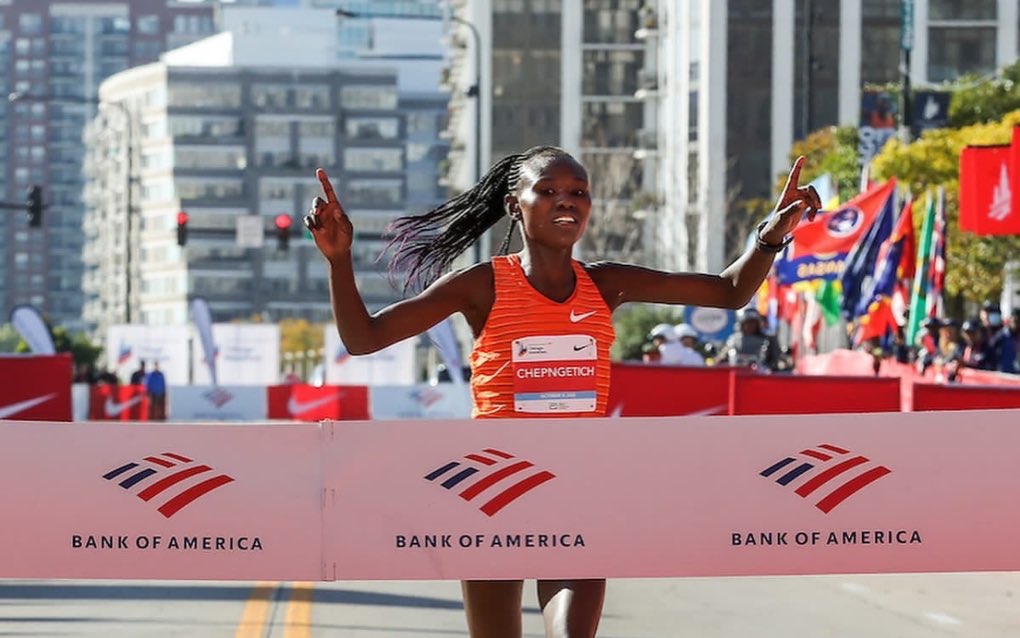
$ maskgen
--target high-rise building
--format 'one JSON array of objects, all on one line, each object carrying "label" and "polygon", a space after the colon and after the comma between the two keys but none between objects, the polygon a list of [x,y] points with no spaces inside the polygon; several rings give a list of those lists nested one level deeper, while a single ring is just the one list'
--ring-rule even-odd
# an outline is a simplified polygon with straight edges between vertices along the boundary
[{"label": "high-rise building", "polygon": [[793,142],[820,128],[835,124],[856,126],[860,121],[865,86],[900,81],[901,13],[904,3],[913,8],[913,32],[908,78],[914,88],[936,86],[967,74],[984,75],[1018,59],[1018,3],[1014,0],[915,0],[909,3],[890,0],[646,0],[655,10],[655,28],[644,33],[658,50],[659,92],[648,97],[659,106],[656,128],[659,159],[657,192],[660,203],[656,230],[658,262],[662,267],[718,271],[725,266],[727,254],[740,247],[738,238],[726,238],[725,216],[736,198],[771,197],[776,176],[789,169],[789,153]]},{"label": "high-rise building", "polygon": [[[98,105],[98,87],[104,79],[127,68],[154,61],[160,53],[210,35],[215,30],[211,3],[184,3],[173,0],[10,0],[0,3],[0,95],[18,94],[16,101],[0,100],[0,140],[5,150],[0,155],[0,201],[20,203],[29,185],[42,185],[46,207],[40,228],[28,228],[22,215],[0,215],[0,297],[5,317],[13,305],[29,303],[43,311],[53,323],[75,328],[82,327],[82,182],[81,171],[83,126],[98,110],[117,118],[117,105]],[[116,205],[126,206],[126,187],[120,184]]]},{"label": "high-rise building", "polygon": [[[186,323],[192,297],[206,298],[215,321],[260,317],[272,321],[291,316],[321,322],[331,319],[326,267],[301,222],[321,188],[314,176],[315,167],[325,167],[357,232],[353,255],[360,289],[371,310],[392,302],[400,296],[387,277],[385,261],[377,261],[385,244],[384,229],[397,216],[430,208],[443,199],[437,179],[446,144],[437,137],[445,117],[446,97],[438,90],[440,23],[393,24],[393,20],[369,20],[368,49],[360,49],[337,35],[349,26],[329,9],[246,7],[223,7],[223,33],[164,54],[159,62],[119,73],[102,84],[101,97],[127,104],[142,134],[137,142],[139,199],[131,226],[135,239],[129,243],[123,210],[108,205],[112,182],[122,179],[114,125],[98,118],[90,131],[86,227],[86,320],[101,335],[129,298],[141,324]],[[128,291],[117,274],[119,258],[140,245],[132,261],[139,265]],[[274,222],[281,214],[292,226],[287,251],[278,249]],[[262,247],[238,244],[239,224],[252,224]],[[176,227],[179,213],[187,214],[186,246],[178,246]],[[432,37],[400,38],[406,28],[432,30]]]}]

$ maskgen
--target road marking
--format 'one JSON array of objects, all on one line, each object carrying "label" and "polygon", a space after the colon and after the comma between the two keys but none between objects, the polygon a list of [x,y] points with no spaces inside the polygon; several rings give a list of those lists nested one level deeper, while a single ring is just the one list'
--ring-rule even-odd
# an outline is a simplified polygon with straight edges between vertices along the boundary
[{"label": "road marking", "polygon": [[283,630],[283,638],[311,638],[311,612],[314,594],[313,584],[308,582],[295,582],[292,586],[291,595],[286,610]]},{"label": "road marking", "polygon": [[860,594],[866,594],[870,593],[870,589],[863,585],[856,583],[850,582],[846,582],[841,584],[841,588],[851,593]]},{"label": "road marking", "polygon": [[264,630],[270,609],[270,605],[277,583],[273,582],[258,582],[247,601],[243,611],[240,623],[235,633],[235,638],[263,638]]},{"label": "road marking", "polygon": [[946,625],[959,625],[963,623],[960,620],[947,614],[935,612],[928,612],[923,615],[929,619],[939,624]]}]

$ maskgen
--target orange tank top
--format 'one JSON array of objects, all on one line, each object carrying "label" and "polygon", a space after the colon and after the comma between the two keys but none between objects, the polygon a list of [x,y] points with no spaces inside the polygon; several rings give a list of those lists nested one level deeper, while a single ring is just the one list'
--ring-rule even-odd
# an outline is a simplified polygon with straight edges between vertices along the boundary
[{"label": "orange tank top", "polygon": [[533,288],[527,280],[517,255],[492,258],[495,289],[494,302],[486,322],[474,345],[470,358],[473,418],[570,417],[605,416],[610,382],[610,348],[615,336],[609,308],[581,263],[573,260],[576,283],[572,295],[562,303],[551,300]]}]

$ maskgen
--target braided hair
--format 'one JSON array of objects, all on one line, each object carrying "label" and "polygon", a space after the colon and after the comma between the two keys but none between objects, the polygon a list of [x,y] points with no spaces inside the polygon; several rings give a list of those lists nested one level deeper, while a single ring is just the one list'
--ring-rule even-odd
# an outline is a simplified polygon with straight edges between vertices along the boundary
[{"label": "braided hair", "polygon": [[[423,289],[435,281],[452,263],[455,259],[477,241],[506,214],[504,196],[518,192],[522,169],[525,165],[538,160],[550,161],[564,157],[571,157],[565,150],[552,146],[536,146],[521,153],[507,156],[495,163],[485,175],[469,190],[423,214],[399,217],[388,226],[387,232],[391,237],[384,253],[392,249],[393,255],[389,267],[391,279],[403,278],[403,292]],[[517,220],[513,218],[498,253],[506,254]]]}]

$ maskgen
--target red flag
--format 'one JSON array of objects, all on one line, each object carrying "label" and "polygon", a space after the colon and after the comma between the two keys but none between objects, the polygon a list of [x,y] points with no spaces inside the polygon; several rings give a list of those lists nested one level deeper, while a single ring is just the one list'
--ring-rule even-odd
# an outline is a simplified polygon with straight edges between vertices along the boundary
[{"label": "red flag", "polygon": [[1020,168],[1020,144],[989,146],[967,146],[960,152],[960,228],[981,235],[1003,235],[1020,234],[1020,215],[1013,203],[1015,190],[1011,176],[1011,165],[1015,160]]},{"label": "red flag", "polygon": [[897,271],[898,280],[910,279],[914,277],[916,269],[916,236],[913,221],[913,198],[908,198],[904,205],[899,219],[892,236],[894,241],[900,240],[904,242],[903,250]]},{"label": "red flag", "polygon": [[863,236],[877,216],[895,188],[895,180],[891,179],[885,183],[870,190],[849,201],[837,210],[820,214],[812,222],[802,221],[793,234],[794,238],[790,258],[794,260],[809,255],[847,254]]}]

